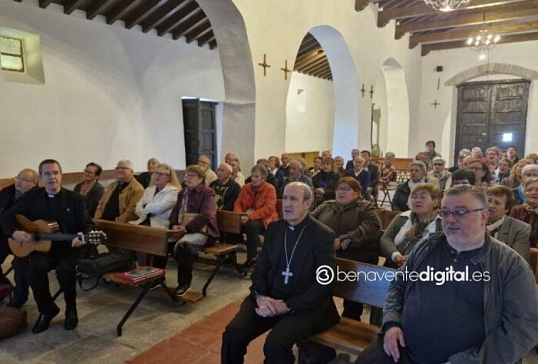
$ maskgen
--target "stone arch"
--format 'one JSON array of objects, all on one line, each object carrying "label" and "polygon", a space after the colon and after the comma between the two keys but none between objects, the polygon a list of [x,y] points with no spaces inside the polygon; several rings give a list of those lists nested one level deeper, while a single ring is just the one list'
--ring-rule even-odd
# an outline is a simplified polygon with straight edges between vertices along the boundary
[{"label": "stone arch", "polygon": [[529,80],[538,80],[538,72],[527,68],[511,64],[497,63],[492,63],[490,64],[484,64],[468,69],[457,74],[445,82],[445,86],[457,86],[469,80],[482,76],[494,74],[505,74],[517,76]]},{"label": "stone arch", "polygon": [[221,145],[220,150],[225,153],[231,151],[243,156],[253,156],[254,152],[255,115],[256,95],[254,69],[247,32],[243,17],[232,0],[196,0],[210,20],[217,42],[224,82],[225,98],[223,105],[222,120]]},{"label": "stone arch", "polygon": [[384,80],[384,95],[379,89],[377,79],[376,82],[376,88],[378,91],[378,96],[373,100],[386,109],[381,111],[381,122],[379,138],[381,151],[393,151],[398,156],[408,156],[410,121],[409,99],[404,70],[398,61],[392,57],[385,60],[381,68],[382,80],[378,79],[382,85]]},{"label": "stone arch", "polygon": [[314,27],[309,31],[318,41],[325,51],[328,61],[330,65],[333,78],[334,92],[334,116],[333,139],[333,155],[348,155],[351,148],[356,148],[358,144],[359,130],[359,95],[358,74],[355,63],[345,39],[339,31],[330,26],[323,25]]}]

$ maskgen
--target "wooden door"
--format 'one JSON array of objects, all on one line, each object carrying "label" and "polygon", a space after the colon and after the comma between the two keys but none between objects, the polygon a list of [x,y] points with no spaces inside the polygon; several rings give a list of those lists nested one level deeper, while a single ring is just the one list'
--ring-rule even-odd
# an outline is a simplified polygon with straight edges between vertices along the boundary
[{"label": "wooden door", "polygon": [[185,143],[186,161],[187,166],[193,164],[197,164],[200,155],[205,155],[209,157],[211,161],[211,168],[216,171],[216,132],[215,109],[215,103],[203,101],[196,99],[183,99],[183,115]]},{"label": "wooden door", "polygon": [[525,138],[527,114],[528,94],[530,81],[522,80],[509,80],[507,81],[471,82],[458,86],[458,111],[455,148],[454,152],[456,161],[460,149],[466,148],[470,150],[477,146],[481,148],[484,154],[487,147],[498,146],[505,151],[510,145],[515,145],[520,156],[524,155]]}]

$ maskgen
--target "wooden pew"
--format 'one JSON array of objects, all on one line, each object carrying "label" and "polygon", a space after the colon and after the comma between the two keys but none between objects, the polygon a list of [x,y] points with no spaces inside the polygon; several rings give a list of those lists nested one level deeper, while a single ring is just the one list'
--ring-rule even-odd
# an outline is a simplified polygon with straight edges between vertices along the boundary
[{"label": "wooden pew", "polygon": [[[379,277],[387,273],[387,278],[393,278],[396,270],[392,269],[339,258],[337,258],[338,271],[343,272],[355,272],[360,274],[355,275],[355,280],[351,279],[347,280],[338,280],[336,273],[331,284],[331,288],[334,296],[380,308],[384,306],[387,292],[390,285],[391,279],[371,279],[376,273]],[[365,349],[375,338],[379,331],[378,327],[373,325],[342,317],[339,323],[325,331],[311,337],[310,340],[356,356]],[[369,280],[365,279],[367,273]]]},{"label": "wooden pew", "polygon": [[[107,237],[105,244],[109,247],[116,248],[154,255],[161,256],[166,256],[168,253],[168,240],[172,237],[177,237],[177,232],[173,230],[160,229],[145,226],[128,224],[109,221],[105,220],[95,219],[94,222],[95,226],[106,233]],[[165,279],[165,272],[160,275],[148,278],[138,282],[134,282],[117,277],[112,273],[106,274],[103,278],[108,281],[123,285],[141,288],[143,290],[117,325],[117,336],[122,336],[122,327],[148,292],[154,282],[158,281],[167,294],[174,302],[178,302],[178,298],[169,287],[166,286]],[[182,297],[182,301],[191,301],[188,296],[189,292]]]}]

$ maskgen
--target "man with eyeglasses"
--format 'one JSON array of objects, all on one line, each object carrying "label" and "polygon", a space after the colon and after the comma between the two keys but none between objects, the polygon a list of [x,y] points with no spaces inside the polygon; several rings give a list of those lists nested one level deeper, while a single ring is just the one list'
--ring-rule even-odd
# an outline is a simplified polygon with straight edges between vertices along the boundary
[{"label": "man with eyeglasses", "polygon": [[517,363],[538,341],[538,299],[534,277],[525,260],[513,250],[486,233],[489,212],[486,194],[481,187],[463,185],[454,187],[445,192],[440,212],[444,234],[436,234],[417,247],[409,256],[401,271],[421,274],[421,278],[411,279],[409,275],[397,275],[389,289],[384,310],[381,336],[359,356],[357,363],[425,363]]},{"label": "man with eyeglasses", "polygon": [[[14,179],[15,183],[0,190],[0,213],[18,204],[26,192],[37,186],[39,178],[37,171],[27,168],[20,171]],[[8,306],[21,308],[27,300],[29,292],[29,283],[26,265],[28,260],[22,258],[14,257],[12,264],[14,271],[15,287],[13,290],[13,298],[8,302]],[[12,284],[4,274],[1,267],[7,257],[11,252],[7,243],[7,239],[0,228],[0,285],[7,285],[5,292],[10,292],[12,288]]]},{"label": "man with eyeglasses", "polygon": [[133,177],[133,164],[128,160],[120,160],[115,169],[117,172],[117,181],[109,185],[99,203],[94,218],[127,223],[138,219],[136,212],[136,204],[143,196],[145,191],[141,184]]},{"label": "man with eyeglasses", "polygon": [[78,320],[76,304],[76,278],[75,266],[79,248],[86,244],[81,235],[90,232],[93,226],[87,211],[83,197],[78,193],[62,188],[62,172],[60,164],[56,160],[48,159],[41,162],[38,171],[43,188],[35,188],[25,193],[20,203],[0,214],[0,222],[5,235],[9,236],[15,241],[21,244],[27,244],[33,242],[33,236],[26,231],[18,230],[15,219],[16,215],[21,215],[32,221],[38,220],[57,221],[61,233],[76,235],[72,240],[54,242],[47,253],[34,251],[30,253],[28,266],[30,282],[35,300],[40,314],[32,330],[36,334],[47,330],[53,318],[59,313],[60,309],[53,301],[50,291],[48,274],[50,270],[55,269],[57,278],[65,300],[65,315],[64,328],[71,331],[78,326]]},{"label": "man with eyeglasses", "polygon": [[439,179],[439,184],[441,191],[444,191],[446,184],[452,173],[445,170],[445,166],[446,162],[442,157],[435,157],[432,162],[433,166],[433,170],[427,173],[429,178],[433,177]]}]

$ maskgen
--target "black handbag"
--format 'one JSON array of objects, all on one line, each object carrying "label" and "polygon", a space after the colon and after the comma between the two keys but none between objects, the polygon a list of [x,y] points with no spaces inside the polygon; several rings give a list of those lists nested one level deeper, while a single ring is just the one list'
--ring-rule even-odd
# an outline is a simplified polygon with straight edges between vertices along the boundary
[{"label": "black handbag", "polygon": [[[77,263],[77,276],[80,288],[86,291],[93,289],[98,285],[100,279],[105,274],[113,272],[126,271],[131,269],[136,266],[134,253],[130,251],[125,251],[117,249],[108,252],[102,253],[93,258],[88,258],[80,259]],[[89,288],[84,288],[82,285],[82,281],[95,279],[95,284]]]}]

